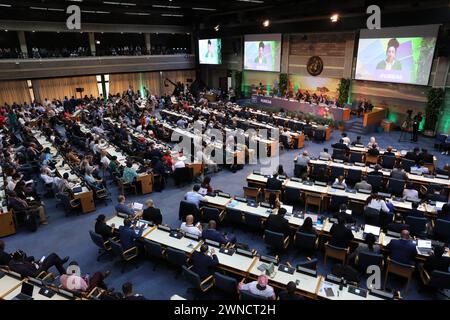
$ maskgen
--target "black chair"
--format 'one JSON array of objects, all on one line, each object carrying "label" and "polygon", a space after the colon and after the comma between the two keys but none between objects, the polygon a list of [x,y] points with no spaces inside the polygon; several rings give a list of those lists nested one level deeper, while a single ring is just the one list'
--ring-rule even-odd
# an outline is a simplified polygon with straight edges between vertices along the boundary
[{"label": "black chair", "polygon": [[349,162],[353,163],[357,162],[360,163],[364,163],[363,158],[363,153],[357,152],[350,152],[350,155]]},{"label": "black chair", "polygon": [[216,208],[206,207],[202,207],[203,216],[203,220],[206,221],[214,220],[217,223],[222,222],[225,216],[225,213],[223,209],[222,211]]},{"label": "black chair", "polygon": [[214,280],[215,288],[226,294],[228,298],[234,298],[238,295],[236,290],[238,283],[236,279],[232,277],[225,275],[222,274],[218,272],[214,272]]},{"label": "black chair", "polygon": [[165,251],[162,247],[161,244],[147,239],[144,240],[144,245],[146,253],[146,254],[149,258],[156,259],[155,263],[154,264],[153,271],[155,271],[159,261],[161,261],[165,256]]},{"label": "black chair", "polygon": [[450,221],[448,221],[440,219],[436,219],[434,229],[435,238],[448,244],[450,243]]},{"label": "black chair", "polygon": [[283,201],[285,204],[292,205],[298,204],[300,201],[300,190],[295,188],[286,187],[283,197]]},{"label": "black chair", "polygon": [[314,180],[316,180],[319,175],[320,172],[325,171],[325,173],[327,169],[327,165],[325,164],[314,164],[312,170],[311,178]]},{"label": "black chair", "polygon": [[260,230],[262,227],[262,217],[259,215],[246,212],[244,212],[244,224],[249,227],[253,229]]},{"label": "black chair", "polygon": [[103,237],[100,235],[91,230],[89,232],[92,241],[99,249],[99,254],[97,257],[97,261],[99,261],[101,257],[102,257],[108,254],[112,253],[111,248],[109,241],[104,241]]},{"label": "black chair", "polygon": [[317,258],[312,258],[314,259],[308,259],[304,261],[298,263],[297,266],[298,266],[309,269],[313,270],[317,270],[317,266],[318,260]]},{"label": "black chair", "polygon": [[309,254],[312,254],[316,252],[318,245],[318,238],[317,234],[312,234],[306,233],[299,231],[297,231],[294,238],[294,246],[300,251],[304,251]]},{"label": "black chair", "polygon": [[184,168],[176,168],[173,173],[173,176],[175,183],[176,186],[184,185],[189,183],[192,182],[193,176],[192,168],[186,167],[182,167]]},{"label": "black chair", "polygon": [[122,267],[121,272],[124,273],[127,264],[137,258],[138,254],[138,250],[136,246],[126,250],[123,250],[123,249],[120,243],[110,239],[110,241],[111,249],[114,254],[115,255],[120,257],[122,263]]},{"label": "black chair", "polygon": [[286,135],[280,135],[280,142],[285,149],[291,149],[292,145],[292,143],[289,143],[288,138]]},{"label": "black chair", "polygon": [[319,142],[324,142],[326,137],[325,131],[323,130],[317,130],[317,128],[314,132],[313,136],[313,140]]},{"label": "black chair", "polygon": [[180,250],[168,247],[165,252],[167,261],[178,269],[175,278],[178,278],[179,273],[181,273],[181,268],[179,267],[185,266],[187,262],[187,258],[184,252]]},{"label": "black chair", "polygon": [[375,209],[373,208],[367,207],[364,212],[363,217],[364,215],[364,223],[367,224],[376,226],[380,226],[380,210]]},{"label": "black chair", "polygon": [[281,251],[286,250],[289,244],[289,236],[285,237],[283,233],[274,232],[269,230],[265,230],[264,235],[264,242],[276,251]]},{"label": "black chair", "polygon": [[54,196],[58,199],[59,199],[59,203],[57,203],[62,205],[66,215],[67,216],[71,215],[69,214],[75,211],[76,215],[79,215],[80,211],[76,209],[80,209],[81,205],[81,203],[79,199],[71,199],[69,194],[67,193],[58,193]]},{"label": "black chair", "polygon": [[347,172],[346,180],[347,184],[352,185],[352,186],[357,183],[361,181],[362,173],[362,171],[360,170],[355,170],[349,169]]},{"label": "black chair", "polygon": [[343,160],[343,161],[347,161],[346,149],[333,149],[332,159]]},{"label": "black chair", "polygon": [[405,171],[410,172],[411,167],[414,167],[416,163],[415,162],[415,161],[407,159],[402,159],[401,161],[402,167]]},{"label": "black chair", "polygon": [[254,294],[249,291],[245,290],[241,290],[240,293],[240,300],[267,300],[269,299],[262,296]]},{"label": "black chair", "polygon": [[193,285],[194,285],[194,289],[199,291],[200,293],[204,293],[206,292],[213,287],[214,283],[214,279],[213,276],[208,276],[206,279],[202,280],[198,274],[191,270],[192,268],[193,267],[188,267],[185,265],[183,265],[182,268],[183,275],[186,279],[188,281]]},{"label": "black chair", "polygon": [[405,221],[405,223],[409,225],[409,229],[410,233],[414,236],[426,237],[426,225],[428,221],[425,217],[406,216]]},{"label": "black chair", "polygon": [[243,223],[242,216],[242,212],[239,210],[227,207],[226,210],[226,212],[225,221],[233,224],[234,225],[239,225]]},{"label": "black chair", "polygon": [[347,204],[348,202],[348,197],[346,196],[342,196],[332,195],[330,201],[329,207],[329,211],[333,213],[338,212],[341,205],[343,204]]},{"label": "black chair", "polygon": [[380,191],[383,183],[383,176],[379,175],[368,175],[367,177],[367,181],[371,186],[372,184],[372,192],[376,192]]},{"label": "black chair", "polygon": [[298,178],[301,178],[302,175],[307,172],[307,166],[299,165],[300,164],[295,164],[294,169],[294,176]]},{"label": "black chair", "polygon": [[367,269],[368,266],[374,265],[379,266],[382,271],[384,264],[384,258],[382,254],[381,253],[367,252],[360,252],[356,258],[355,259],[355,264],[359,267],[360,271],[364,272],[365,273]]},{"label": "black chair", "polygon": [[181,221],[185,221],[187,215],[193,215],[196,223],[199,219],[200,215],[200,211],[195,204],[183,200],[180,202],[179,209],[179,220]]},{"label": "black chair", "polygon": [[387,186],[388,193],[390,193],[398,197],[402,197],[403,195],[404,188],[405,184],[405,182],[406,181],[397,179],[391,178],[390,177],[388,184],[388,188]]},{"label": "black chair", "polygon": [[435,270],[433,270],[430,275],[424,268],[421,272],[421,278],[423,283],[427,286],[432,288],[436,290],[446,290],[450,289],[450,272],[446,272]]},{"label": "black chair", "polygon": [[381,165],[383,168],[392,169],[394,169],[393,168],[395,164],[396,158],[395,156],[391,156],[383,155],[382,157],[382,161]]},{"label": "black chair", "polygon": [[340,167],[332,166],[331,169],[329,179],[330,182],[334,182],[336,178],[338,178],[340,176],[344,176],[344,167]]}]

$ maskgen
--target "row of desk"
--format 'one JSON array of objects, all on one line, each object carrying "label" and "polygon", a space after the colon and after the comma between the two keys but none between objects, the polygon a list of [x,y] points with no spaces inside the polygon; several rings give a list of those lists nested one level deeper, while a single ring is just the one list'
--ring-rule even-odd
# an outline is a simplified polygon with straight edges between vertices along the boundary
[{"label": "row of desk", "polygon": [[[297,289],[299,293],[313,299],[321,298],[339,300],[353,300],[362,299],[362,297],[349,292],[346,288],[339,292],[339,285],[326,281],[324,277],[319,275],[315,276],[298,272],[297,270],[292,274],[277,269],[269,278],[269,283],[279,289],[285,289],[287,284],[291,281],[297,283]],[[224,249],[222,253],[219,247],[215,249],[219,262],[218,268],[224,271],[253,280],[263,273],[258,268],[263,264],[268,265],[270,264],[254,252],[250,255],[241,253],[234,249]],[[203,244],[203,240],[194,240],[185,236],[179,239],[171,236],[169,231],[163,230],[155,226],[145,228],[143,234],[143,240],[152,241],[158,243],[165,248],[171,248],[179,250],[185,253],[188,259],[195,251],[199,251],[200,246]],[[123,225],[123,219],[117,216],[108,220],[108,225],[114,223],[116,227]],[[324,288],[331,287],[336,294],[332,297],[327,297]],[[368,294],[365,300],[376,300],[381,299],[373,295]]]}]

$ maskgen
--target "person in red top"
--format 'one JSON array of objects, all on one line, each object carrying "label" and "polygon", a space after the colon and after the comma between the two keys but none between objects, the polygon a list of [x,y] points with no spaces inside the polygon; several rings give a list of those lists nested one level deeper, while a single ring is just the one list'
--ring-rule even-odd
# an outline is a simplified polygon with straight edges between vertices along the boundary
[{"label": "person in red top", "polygon": [[3,127],[5,123],[6,118],[5,117],[3,113],[4,112],[0,113],[0,127]]},{"label": "person in red top", "polygon": [[208,194],[209,193],[212,193],[214,191],[210,183],[211,181],[211,177],[207,176],[208,177],[205,177],[201,185],[201,187],[207,189]]},{"label": "person in red top", "polygon": [[170,151],[166,151],[163,157],[162,156],[163,161],[167,164],[168,167],[172,167],[174,163]]}]

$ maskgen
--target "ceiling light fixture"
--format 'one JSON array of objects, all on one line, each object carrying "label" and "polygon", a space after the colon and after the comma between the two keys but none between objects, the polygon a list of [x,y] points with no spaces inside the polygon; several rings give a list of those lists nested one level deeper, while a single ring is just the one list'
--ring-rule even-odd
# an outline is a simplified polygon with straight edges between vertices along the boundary
[{"label": "ceiling light fixture", "polygon": [[331,22],[335,23],[336,22],[338,21],[339,17],[339,15],[337,14],[333,14],[330,18]]},{"label": "ceiling light fixture", "polygon": [[161,16],[166,17],[182,17],[185,15],[181,14],[161,14]]},{"label": "ceiling light fixture", "polygon": [[214,28],[214,29],[217,33],[220,29],[220,25],[216,25]]},{"label": "ceiling light fixture", "polygon": [[256,3],[261,4],[265,2],[261,0],[260,0],[236,0],[240,2]]},{"label": "ceiling light fixture", "polygon": [[132,15],[143,16],[147,16],[151,15],[150,13],[140,12],[126,12],[123,14],[128,15]]},{"label": "ceiling light fixture", "polygon": [[0,7],[10,7],[13,5],[7,4],[0,3]]},{"label": "ceiling light fixture", "polygon": [[264,28],[265,26],[266,28],[270,26],[270,20],[266,19],[267,20],[264,20],[262,24]]},{"label": "ceiling light fixture", "polygon": [[197,7],[193,7],[192,10],[207,11],[215,11],[218,9],[212,8],[207,8]]},{"label": "ceiling light fixture", "polygon": [[175,9],[179,9],[182,7],[178,6],[162,5],[152,5],[152,7],[157,8],[162,8]]}]

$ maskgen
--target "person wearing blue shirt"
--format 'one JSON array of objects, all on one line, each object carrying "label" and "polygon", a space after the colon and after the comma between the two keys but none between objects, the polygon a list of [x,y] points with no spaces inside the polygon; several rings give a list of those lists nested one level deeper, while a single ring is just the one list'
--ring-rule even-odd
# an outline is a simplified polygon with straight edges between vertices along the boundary
[{"label": "person wearing blue shirt", "polygon": [[412,265],[416,265],[414,260],[417,253],[416,249],[416,245],[412,242],[410,238],[410,234],[408,230],[401,230],[401,238],[392,240],[389,243],[386,247],[390,252],[389,256],[391,259],[403,264]]},{"label": "person wearing blue shirt", "polygon": [[123,213],[128,215],[129,216],[134,216],[135,214],[135,213],[134,209],[130,207],[131,206],[125,204],[125,196],[121,195],[119,195],[118,198],[118,202],[119,202],[115,207],[116,212],[119,213]]},{"label": "person wearing blue shirt", "polygon": [[129,161],[123,171],[123,174],[122,179],[124,183],[133,183],[138,175],[135,169],[132,168],[132,163],[130,162]]},{"label": "person wearing blue shirt", "polygon": [[52,155],[50,151],[50,148],[46,147],[48,148],[45,148],[43,153],[42,156],[42,162],[45,166],[46,165],[51,161],[52,161]]},{"label": "person wearing blue shirt", "polygon": [[203,201],[204,202],[208,200],[197,192],[200,190],[200,185],[194,185],[193,190],[194,191],[187,192],[185,195],[185,199],[187,202],[195,204],[198,209],[201,201]]},{"label": "person wearing blue shirt", "polygon": [[223,234],[220,232],[216,230],[216,221],[214,220],[210,220],[208,224],[208,229],[202,231],[202,238],[211,240],[217,242],[221,244],[235,243],[236,242],[236,238],[234,235],[230,234]]},{"label": "person wearing blue shirt", "polygon": [[119,227],[119,232],[120,242],[123,249],[125,251],[137,245],[135,241],[135,240],[140,238],[142,236],[144,229],[144,225],[140,228],[138,232],[136,232],[134,228],[132,226],[131,220],[129,219],[125,219],[124,221],[124,225]]}]

